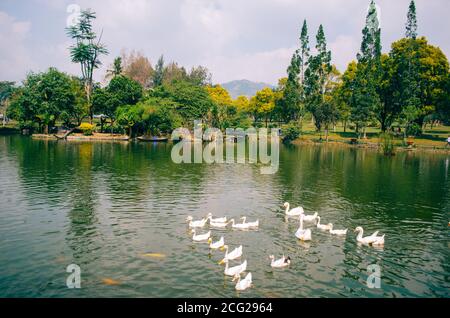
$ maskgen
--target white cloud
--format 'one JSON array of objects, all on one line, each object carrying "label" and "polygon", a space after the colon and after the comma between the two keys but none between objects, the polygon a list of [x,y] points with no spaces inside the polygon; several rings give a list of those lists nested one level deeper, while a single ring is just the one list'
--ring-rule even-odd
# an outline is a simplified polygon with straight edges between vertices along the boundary
[{"label": "white cloud", "polygon": [[31,25],[29,22],[24,22],[18,21],[4,12],[0,11],[0,41],[1,45],[0,52],[0,80],[19,80],[23,78],[24,74],[32,69],[34,65],[25,45],[26,38],[29,36]]},{"label": "white cloud", "polygon": [[[303,18],[308,20],[311,48],[315,43],[315,35],[319,24],[323,23],[334,62],[342,72],[347,64],[354,59],[359,48],[367,7],[370,0],[173,0],[169,1],[159,0],[103,0],[99,1],[85,0],[33,0],[40,11],[28,18],[39,31],[31,37],[29,23],[16,21],[13,16],[30,14],[18,7],[9,11],[6,17],[1,18],[8,26],[2,27],[0,32],[12,45],[11,50],[4,42],[0,44],[1,58],[0,71],[1,77],[24,78],[26,70],[43,70],[52,64],[68,72],[79,73],[78,66],[69,62],[67,47],[70,43],[65,35],[63,22],[67,19],[66,5],[75,2],[84,8],[92,8],[98,16],[94,26],[96,31],[103,29],[103,40],[110,52],[109,56],[103,58],[104,67],[97,72],[96,80],[101,80],[107,67],[123,48],[141,50],[154,63],[160,54],[164,54],[166,61],[174,60],[185,66],[204,65],[210,69],[216,82],[220,82],[243,78],[275,84],[279,78],[286,75],[286,69],[298,39]],[[416,0],[419,20],[419,33],[428,37],[432,44],[441,46],[446,53],[450,53],[450,46],[446,32],[450,27],[450,20],[446,17],[450,4],[449,0]],[[377,0],[382,12],[382,36],[384,53],[389,51],[390,44],[403,36],[407,9],[410,0]],[[43,41],[47,31],[59,30],[51,40]],[[47,11],[59,19],[45,19]],[[10,67],[14,62],[17,67]]]}]

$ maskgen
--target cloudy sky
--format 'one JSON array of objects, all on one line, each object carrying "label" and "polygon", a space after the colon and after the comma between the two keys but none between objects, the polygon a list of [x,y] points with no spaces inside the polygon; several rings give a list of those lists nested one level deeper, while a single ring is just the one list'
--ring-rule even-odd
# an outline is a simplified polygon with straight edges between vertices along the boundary
[{"label": "cloudy sky", "polygon": [[[97,31],[104,30],[103,40],[111,53],[103,59],[104,67],[97,72],[97,81],[103,78],[104,70],[123,49],[133,49],[141,51],[154,63],[160,55],[164,54],[166,61],[174,60],[185,66],[204,65],[213,73],[213,82],[220,83],[237,79],[246,79],[274,84],[284,75],[291,56],[298,44],[299,33],[303,19],[307,19],[310,30],[310,38],[314,39],[320,22],[324,25],[328,43],[333,55],[333,60],[340,70],[344,70],[347,63],[354,58],[359,47],[369,0],[127,0],[0,0],[0,80],[22,80],[29,70],[40,71],[52,66],[74,74],[80,74],[78,66],[70,62],[68,48],[71,44],[64,31],[69,16],[68,7],[73,4],[96,11],[98,16],[94,26]],[[450,57],[450,42],[447,34],[450,29],[450,0],[416,0],[420,35],[426,36],[433,45],[439,46]],[[391,43],[403,36],[409,0],[378,0],[381,16],[383,51],[388,51]]]}]

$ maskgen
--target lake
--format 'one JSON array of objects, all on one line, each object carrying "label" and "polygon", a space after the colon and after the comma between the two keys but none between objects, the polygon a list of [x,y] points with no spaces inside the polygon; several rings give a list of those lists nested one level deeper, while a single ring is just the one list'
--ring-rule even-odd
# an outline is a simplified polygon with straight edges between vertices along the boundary
[{"label": "lake", "polygon": [[[450,297],[450,247],[449,232],[450,191],[449,156],[435,153],[403,152],[391,158],[370,150],[331,146],[281,146],[279,172],[273,175],[262,175],[257,164],[176,164],[170,159],[172,144],[136,143],[95,143],[40,141],[20,136],[0,136],[0,297],[446,297]],[[189,214],[198,219],[210,212],[217,217],[248,217],[248,221],[260,220],[258,231],[212,230],[214,241],[223,236],[230,249],[242,244],[254,286],[245,292],[237,293],[231,280],[223,274],[224,267],[218,264],[224,253],[220,251],[210,252],[206,243],[193,243],[185,219]],[[337,229],[349,228],[348,236],[342,238],[317,230],[312,222],[304,224],[312,230],[312,242],[301,243],[293,236],[300,223],[295,219],[286,221],[282,204],[287,201],[294,207],[302,205],[306,214],[320,213],[323,223],[332,222]],[[361,225],[368,235],[377,230],[386,235],[385,248],[358,246],[353,230]],[[68,289],[66,267],[76,263],[81,269],[81,289]],[[381,271],[381,288],[369,289],[367,266],[377,264]],[[269,257],[290,255],[293,264],[285,269],[271,269]]]}]

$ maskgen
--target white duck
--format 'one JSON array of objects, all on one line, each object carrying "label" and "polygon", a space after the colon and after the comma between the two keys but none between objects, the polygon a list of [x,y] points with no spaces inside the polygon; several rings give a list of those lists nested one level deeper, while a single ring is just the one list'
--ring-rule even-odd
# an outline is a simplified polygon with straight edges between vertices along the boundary
[{"label": "white duck", "polygon": [[341,235],[343,236],[347,234],[348,230],[349,229],[341,230],[333,230],[333,225],[334,224],[330,223],[330,231],[329,229],[330,234],[335,235]]},{"label": "white duck", "polygon": [[259,227],[259,221],[253,222],[246,222],[246,218],[244,217],[240,219],[244,220],[243,221],[243,223],[240,223],[236,224],[234,219],[232,219],[228,222],[232,224],[232,228],[242,230],[246,230]]},{"label": "white duck", "polygon": [[240,275],[235,275],[233,281],[238,280],[236,284],[235,289],[238,291],[243,291],[251,287],[252,283],[252,274],[250,273],[248,273],[246,277],[242,280]]},{"label": "white duck", "polygon": [[286,210],[285,214],[289,217],[289,216],[293,217],[302,215],[303,213],[304,215],[304,210],[302,207],[298,207],[291,210],[290,209],[290,205],[287,201],[283,206]]},{"label": "white duck", "polygon": [[367,245],[371,245],[380,246],[384,245],[384,241],[385,235],[381,236],[378,236],[379,231],[377,231],[370,236],[364,237],[363,238],[363,233],[364,231],[362,227],[357,227],[354,231],[358,233],[357,237],[357,241],[360,243]]},{"label": "white duck", "polygon": [[321,218],[319,215],[317,218],[317,227],[318,229],[328,231],[332,229],[332,224],[330,223],[326,225],[324,224],[320,224]]},{"label": "white duck", "polygon": [[193,235],[192,240],[198,242],[206,241],[210,238],[211,234],[211,231],[208,232],[204,234],[201,234],[197,235],[195,230],[196,229],[192,230]]},{"label": "white duck", "polygon": [[222,236],[219,241],[215,242],[212,241],[212,238],[209,238],[208,241],[210,249],[212,249],[216,250],[224,247],[225,243],[224,242],[224,237]]},{"label": "white duck", "polygon": [[210,227],[217,228],[225,228],[227,227],[229,223],[218,222],[214,222],[210,221]]},{"label": "white duck", "polygon": [[290,257],[285,257],[283,254],[283,257],[277,260],[276,261],[274,255],[270,255],[269,257],[271,261],[271,267],[276,268],[282,268],[286,267],[290,265],[291,261]]},{"label": "white duck", "polygon": [[218,263],[221,264],[222,264],[230,260],[234,260],[242,256],[243,252],[243,248],[242,245],[234,249],[233,251],[229,252],[229,246],[225,244],[223,248],[226,250],[225,255],[223,260]]},{"label": "white duck", "polygon": [[317,211],[314,215],[304,215],[304,221],[307,222],[311,222],[316,220],[318,216],[318,215]]},{"label": "white duck", "polygon": [[311,230],[309,229],[303,229],[303,221],[304,215],[301,215],[300,218],[300,226],[295,235],[299,240],[304,241],[310,241],[312,236],[311,235]]},{"label": "white duck", "polygon": [[203,228],[206,224],[208,220],[207,218],[203,218],[203,219],[197,221],[193,221],[193,217],[192,216],[188,216],[186,219],[186,221],[190,223],[188,223],[190,228]]},{"label": "white duck", "polygon": [[241,264],[230,268],[228,265],[229,263],[228,259],[225,263],[226,265],[224,272],[225,275],[228,276],[234,276],[239,275],[243,272],[246,271],[247,265],[247,260],[246,260]]},{"label": "white duck", "polygon": [[216,218],[212,218],[212,213],[210,213],[207,215],[207,219],[209,219],[210,223],[226,223],[227,221],[227,217]]}]

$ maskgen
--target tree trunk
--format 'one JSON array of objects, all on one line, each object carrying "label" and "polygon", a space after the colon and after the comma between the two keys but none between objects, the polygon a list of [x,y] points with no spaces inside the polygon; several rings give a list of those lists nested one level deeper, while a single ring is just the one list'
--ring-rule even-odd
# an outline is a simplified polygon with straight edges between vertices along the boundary
[{"label": "tree trunk", "polygon": [[132,138],[132,126],[130,126],[129,129],[129,138]]},{"label": "tree trunk", "polygon": [[343,126],[344,130],[344,133],[346,133],[347,124],[347,120],[345,119],[343,123],[344,127]]}]

